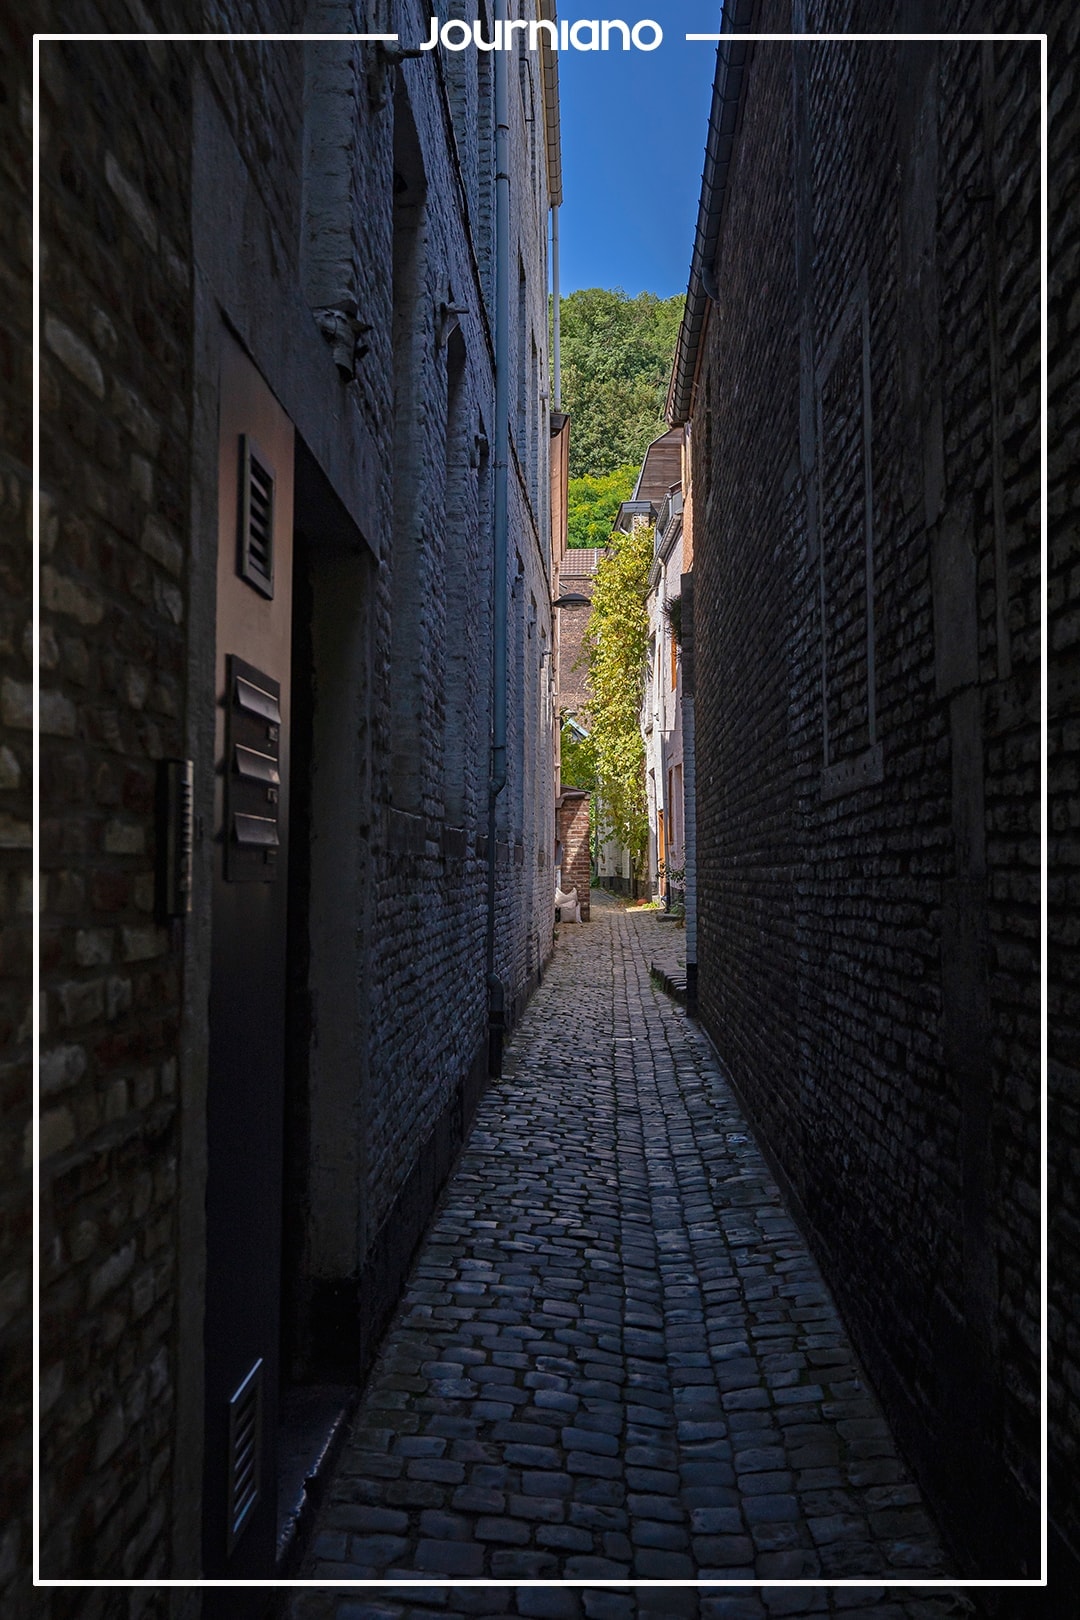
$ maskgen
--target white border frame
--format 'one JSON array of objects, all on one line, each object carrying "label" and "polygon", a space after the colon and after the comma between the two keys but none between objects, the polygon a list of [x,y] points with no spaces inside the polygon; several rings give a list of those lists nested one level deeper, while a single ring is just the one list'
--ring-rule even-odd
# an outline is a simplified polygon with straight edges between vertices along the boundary
[{"label": "white border frame", "polygon": [[[1046,1479],[1048,1472],[1048,1298],[1048,1090],[1045,1073],[1048,1062],[1048,769],[1048,564],[1049,560],[1048,363],[1048,36],[1044,34],[741,34],[684,34],[686,42],[789,45],[866,44],[1040,44],[1040,474],[1041,588],[1040,593],[1041,895],[1040,899],[1041,1067],[1041,1391],[1041,1576],[1029,1579],[841,1579],[834,1581],[787,1579],[708,1581],[595,1578],[566,1581],[454,1578],[336,1581],[215,1581],[211,1579],[42,1579],[40,1572],[40,1109],[36,1086],[32,1100],[31,1141],[34,1206],[32,1213],[32,1361],[34,1365],[34,1399],[32,1403],[32,1580],[37,1588],[189,1588],[251,1586],[258,1588],[417,1589],[423,1586],[569,1586],[573,1588],[658,1588],[688,1586],[708,1591],[779,1586],[798,1588],[927,1588],[931,1589],[1036,1588],[1048,1585],[1048,1511]],[[32,49],[32,278],[32,573],[32,828],[35,834],[32,873],[32,1044],[35,1072],[40,1059],[40,737],[40,501],[40,47],[44,44],[253,44],[327,45],[352,39],[361,44],[397,44],[398,34],[35,34]]]}]

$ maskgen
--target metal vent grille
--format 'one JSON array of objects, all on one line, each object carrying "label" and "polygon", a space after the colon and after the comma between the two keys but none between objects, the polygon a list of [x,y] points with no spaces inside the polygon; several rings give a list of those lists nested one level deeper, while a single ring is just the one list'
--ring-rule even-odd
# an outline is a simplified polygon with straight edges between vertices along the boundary
[{"label": "metal vent grille", "polygon": [[273,536],[274,504],[274,476],[266,460],[248,436],[242,434],[240,442],[240,501],[239,574],[263,595],[272,598],[274,594],[274,559]]},{"label": "metal vent grille", "polygon": [[253,1366],[231,1398],[229,1404],[227,1546],[230,1554],[240,1537],[259,1498],[262,1448],[263,1362],[261,1357]]}]

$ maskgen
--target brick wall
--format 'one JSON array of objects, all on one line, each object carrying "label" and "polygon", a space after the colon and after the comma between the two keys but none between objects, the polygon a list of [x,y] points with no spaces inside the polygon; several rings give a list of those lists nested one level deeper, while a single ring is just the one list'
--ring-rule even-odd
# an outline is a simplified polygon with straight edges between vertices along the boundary
[{"label": "brick wall", "polygon": [[1080,1228],[1077,1223],[1080,1194],[1080,958],[1076,924],[1080,894],[1080,859],[1076,846],[1080,821],[1080,621],[1076,559],[1077,500],[1074,450],[1078,425],[1075,354],[1078,318],[1076,289],[1080,266],[1080,203],[1075,175],[1066,159],[1077,143],[1078,54],[1080,37],[1076,16],[1063,9],[1050,22],[1049,58],[1055,83],[1050,105],[1049,158],[1051,176],[1049,350],[1049,571],[1047,583],[1049,616],[1048,769],[1050,861],[1049,916],[1049,1161],[1049,1372],[1051,1568],[1066,1580],[1080,1565],[1080,1504],[1075,1486],[1080,1464]]},{"label": "brick wall", "polygon": [[564,892],[577,889],[582,919],[588,921],[590,914],[589,899],[591,878],[590,827],[590,795],[567,790],[559,807],[557,817],[557,835],[562,846],[562,887]]},{"label": "brick wall", "polygon": [[[426,254],[413,308],[416,353],[414,530],[396,534],[392,277],[394,72],[355,46],[315,58],[292,46],[102,45],[43,48],[42,679],[43,1571],[56,1576],[194,1574],[200,1556],[202,1300],[208,1143],[206,1025],[212,939],[218,369],[228,327],[298,434],[295,669],[307,679],[314,787],[296,785],[293,872],[304,939],[290,943],[290,1039],[304,1083],[290,1091],[287,1178],[296,1235],[284,1311],[295,1373],[366,1366],[484,1083],[487,1026],[484,946],[490,670],[492,327],[484,232],[491,232],[491,82],[475,53],[447,70],[439,54],[399,69],[427,182]],[[550,647],[544,344],[524,343],[521,395],[533,404],[513,442],[510,555],[512,675],[510,779],[498,822],[497,966],[514,1016],[537,979],[552,938],[552,729],[544,647]],[[165,756],[193,756],[203,837],[196,844],[194,913],[165,925],[155,915],[155,768]],[[13,917],[27,904],[17,839],[26,810],[26,655],[14,613],[3,629],[5,860],[4,971],[26,974]],[[515,246],[528,270],[524,310],[533,333],[546,331],[546,202],[533,138],[544,118],[514,95]],[[388,27],[349,4],[267,4],[176,6],[154,24],[208,30]],[[313,315],[345,289],[367,326],[353,381],[340,374]],[[395,681],[411,681],[418,796],[406,809],[394,793]],[[461,304],[455,443],[448,445],[447,305]],[[16,300],[10,299],[5,403],[24,386]],[[5,275],[26,270],[14,199],[4,249]],[[394,9],[403,38],[427,37],[420,4]],[[13,1328],[25,1327],[25,1272],[8,1286]],[[395,615],[395,576],[411,566],[408,626]],[[25,523],[14,466],[4,485],[17,539]],[[26,1040],[18,994],[4,1003],[10,1031]],[[101,26],[90,7],[63,15],[62,28]],[[354,777],[338,777],[328,739],[346,748]],[[318,851],[337,839],[348,884]],[[338,690],[356,697],[347,727],[333,711]],[[138,6],[110,23],[137,31],[146,21]],[[340,125],[352,146],[344,168],[331,136]],[[26,176],[11,166],[3,181],[14,192]],[[303,537],[315,524],[325,552]]]},{"label": "brick wall", "polygon": [[[589,701],[587,637],[591,610],[587,604],[577,605],[572,604],[558,609],[558,685],[560,712],[585,715]],[[597,548],[578,548],[565,551],[559,566],[558,593],[565,595],[572,594],[581,595],[591,600],[596,568],[602,554]]]},{"label": "brick wall", "polygon": [[28,1612],[30,1598],[23,1572],[29,1563],[29,1453],[27,1441],[31,1404],[30,1329],[30,1155],[28,1142],[31,1051],[29,976],[31,943],[31,756],[30,535],[31,517],[29,136],[30,132],[26,23],[11,5],[0,8],[0,94],[11,139],[5,142],[0,167],[0,260],[3,294],[0,322],[0,417],[3,451],[0,467],[0,760],[0,1052],[0,1091],[4,1121],[0,1213],[0,1351],[3,1363],[4,1436],[0,1444],[0,1607],[20,1617]]},{"label": "brick wall", "polygon": [[[748,77],[694,414],[695,617],[700,999],[702,1014],[799,1204],[873,1374],[966,1566],[994,1576],[1035,1572],[1038,1558],[1038,413],[1038,51],[976,44],[888,48],[757,46]],[[809,32],[850,26],[847,9],[824,3],[795,8]],[[859,27],[899,28],[893,8],[864,6]],[[959,4],[934,13],[935,28],[974,27]],[[995,26],[1022,27],[1019,8],[1003,8]]]},{"label": "brick wall", "polygon": [[188,254],[190,95],[181,51],[128,45],[45,49],[42,54],[42,468],[42,975],[41,1130],[43,1163],[41,1360],[43,1569],[76,1573],[162,1574],[169,1565],[172,1441],[175,1424],[176,1197],[178,1165],[177,1048],[181,1006],[181,938],[154,920],[154,761],[183,753],[189,508],[191,269]]}]

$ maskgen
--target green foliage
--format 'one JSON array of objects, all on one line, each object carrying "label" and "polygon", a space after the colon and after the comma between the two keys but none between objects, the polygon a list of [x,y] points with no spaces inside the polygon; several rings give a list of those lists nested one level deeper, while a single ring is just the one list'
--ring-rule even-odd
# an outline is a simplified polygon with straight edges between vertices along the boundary
[{"label": "green foliage", "polygon": [[560,777],[562,786],[581,789],[590,792],[589,817],[591,844],[600,829],[600,804],[595,745],[590,736],[580,738],[571,726],[564,721],[562,726],[560,756]]},{"label": "green foliage", "polygon": [[580,789],[595,793],[597,788],[597,777],[595,749],[591,736],[579,739],[571,727],[564,722],[561,734],[560,757],[561,761],[560,774],[562,786]]},{"label": "green foliage", "polygon": [[620,289],[587,289],[574,292],[561,301],[562,408],[571,415],[570,477],[603,477],[628,464],[639,465],[650,442],[666,430],[663,412],[673,355],[684,304],[682,295],[665,300],[646,292],[631,299]]},{"label": "green foliage", "polygon": [[589,629],[590,723],[589,741],[595,762],[604,836],[614,836],[630,852],[635,868],[641,869],[647,848],[648,833],[644,745],[640,730],[640,710],[643,694],[649,631],[646,603],[648,577],[654,554],[654,531],[650,525],[635,525],[629,534],[612,535],[609,553],[601,562],[596,575]]},{"label": "green foliage", "polygon": [[611,538],[611,527],[621,502],[630,498],[637,476],[637,466],[625,465],[604,476],[586,476],[570,479],[568,487],[568,546],[573,547],[605,547]]},{"label": "green foliage", "polygon": [[561,302],[562,406],[571,416],[568,544],[609,548],[596,576],[589,630],[590,736],[577,743],[563,731],[563,783],[593,791],[592,809],[604,837],[617,837],[640,871],[648,842],[644,749],[639,722],[648,639],[646,590],[653,554],[653,529],[640,525],[627,536],[610,532],[617,507],[630,496],[639,466],[650,443],[665,431],[663,409],[683,306],[682,296],[664,300],[646,292],[631,300],[622,290],[591,289],[573,293]]}]

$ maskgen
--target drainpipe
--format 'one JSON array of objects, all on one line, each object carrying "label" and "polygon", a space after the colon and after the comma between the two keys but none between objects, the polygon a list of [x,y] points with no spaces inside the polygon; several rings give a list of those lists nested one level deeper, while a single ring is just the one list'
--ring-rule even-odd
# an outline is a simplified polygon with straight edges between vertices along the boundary
[{"label": "drainpipe", "polygon": [[560,332],[561,315],[560,300],[559,237],[559,206],[555,204],[551,208],[552,222],[552,275],[553,331],[552,368],[553,401],[555,410],[561,410],[561,365]]},{"label": "drainpipe", "polygon": [[[510,298],[509,288],[510,208],[508,77],[506,52],[494,52],[494,78],[496,141],[495,321],[494,518],[492,659],[493,671],[491,765],[488,800],[488,879],[486,947],[489,1034],[488,1075],[500,1076],[506,1016],[504,984],[495,971],[496,880],[496,802],[507,781],[507,595],[508,539]],[[496,0],[495,16],[504,34],[508,17],[508,0]]]}]

